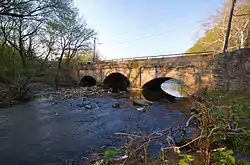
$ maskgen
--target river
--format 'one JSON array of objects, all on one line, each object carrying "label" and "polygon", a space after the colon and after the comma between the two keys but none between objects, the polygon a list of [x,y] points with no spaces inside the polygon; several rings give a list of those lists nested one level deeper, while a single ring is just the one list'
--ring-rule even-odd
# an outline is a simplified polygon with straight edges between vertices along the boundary
[{"label": "river", "polygon": [[[49,99],[38,99],[22,104],[0,110],[0,163],[4,165],[29,165],[64,164],[69,161],[74,161],[74,164],[86,164],[91,153],[96,152],[102,152],[112,146],[120,146],[124,142],[114,134],[117,132],[121,132],[141,134],[147,134],[157,130],[172,126],[184,125],[188,117],[186,108],[180,108],[175,106],[171,103],[156,102],[148,107],[146,112],[139,112],[133,104],[131,98],[123,98],[117,99],[110,97],[94,97],[83,101],[81,98],[62,100],[54,102]],[[87,103],[92,107],[89,109],[79,105]],[[121,106],[117,108],[111,106],[115,103],[119,103]]]}]

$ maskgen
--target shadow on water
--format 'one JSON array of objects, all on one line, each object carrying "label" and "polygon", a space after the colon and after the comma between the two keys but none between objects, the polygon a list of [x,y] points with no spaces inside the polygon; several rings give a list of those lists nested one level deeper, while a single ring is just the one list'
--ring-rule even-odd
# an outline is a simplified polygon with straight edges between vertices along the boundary
[{"label": "shadow on water", "polygon": [[173,102],[177,99],[175,97],[169,94],[168,94],[161,89],[161,84],[168,80],[172,79],[168,77],[163,77],[161,78],[157,78],[150,81],[143,85],[142,90],[142,94],[145,99],[151,101],[161,101],[166,100],[172,102]]},{"label": "shadow on water", "polygon": [[143,90],[139,90],[131,91],[130,90],[128,94],[129,98],[134,98],[143,99],[154,102],[155,101],[160,101],[175,102],[176,100],[176,98],[168,94],[161,90],[155,91],[157,90],[151,90],[145,89]]},{"label": "shadow on water", "polygon": [[[168,80],[172,80],[172,78],[166,77],[157,78],[150,81],[143,85],[142,90],[143,91],[129,91],[129,93],[127,89],[130,85],[130,83],[128,79],[128,78],[123,75],[119,73],[112,73],[105,79],[103,83],[103,87],[110,90],[113,93],[118,93],[118,94],[122,91],[128,92],[128,96],[131,98],[140,98],[145,99],[149,101],[164,101],[175,102],[176,99],[177,98],[165,92],[161,89],[161,84]],[[119,96],[122,97],[124,96]]]},{"label": "shadow on water", "polygon": [[143,91],[142,89],[142,94],[146,100],[153,101],[162,101],[166,100],[172,102],[173,102],[177,99],[176,98],[166,93],[162,90],[161,89],[159,90],[152,90],[144,89]]}]

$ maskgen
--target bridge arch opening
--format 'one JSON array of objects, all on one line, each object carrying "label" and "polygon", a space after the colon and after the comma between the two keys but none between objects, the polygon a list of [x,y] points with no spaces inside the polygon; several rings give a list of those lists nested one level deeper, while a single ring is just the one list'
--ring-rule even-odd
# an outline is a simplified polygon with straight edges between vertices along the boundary
[{"label": "bridge arch opening", "polygon": [[104,79],[103,84],[104,88],[109,89],[111,88],[112,90],[112,92],[126,91],[129,86],[130,86],[130,82],[128,78],[122,74],[120,73],[112,73]]},{"label": "bridge arch opening", "polygon": [[168,80],[172,79],[174,78],[168,77],[159,77],[161,78],[156,78],[149,81],[142,86],[142,93],[145,99],[150,100],[148,101],[152,101],[167,100],[173,102],[175,101],[175,97],[171,95],[168,94],[161,89],[161,84]]},{"label": "bridge arch opening", "polygon": [[91,76],[84,76],[81,80],[79,85],[83,87],[95,86],[97,82],[96,82],[95,78],[94,78]]}]

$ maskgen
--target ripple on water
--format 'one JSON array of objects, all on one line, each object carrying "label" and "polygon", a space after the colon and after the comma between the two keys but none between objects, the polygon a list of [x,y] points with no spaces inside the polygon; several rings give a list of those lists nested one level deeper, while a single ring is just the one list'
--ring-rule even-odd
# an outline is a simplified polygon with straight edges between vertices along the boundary
[{"label": "ripple on water", "polygon": [[[91,152],[100,152],[112,145],[120,145],[123,141],[113,134],[117,132],[137,133],[139,132],[142,134],[149,133],[159,129],[163,129],[167,127],[184,124],[188,117],[185,113],[176,109],[172,109],[164,104],[154,104],[148,107],[146,112],[141,112],[137,111],[135,106],[132,105],[132,99],[97,98],[89,99],[92,109],[88,110],[83,107],[81,109],[76,105],[84,102],[80,99],[61,100],[54,104],[47,100],[39,100],[16,106],[0,111],[0,150],[9,151],[0,155],[0,162],[4,164],[16,164],[17,160],[23,159],[17,164],[46,164],[50,162],[61,163],[68,159],[77,159],[87,155]],[[121,108],[113,108],[112,105],[115,101],[121,104]],[[99,109],[95,110],[98,105]]]}]

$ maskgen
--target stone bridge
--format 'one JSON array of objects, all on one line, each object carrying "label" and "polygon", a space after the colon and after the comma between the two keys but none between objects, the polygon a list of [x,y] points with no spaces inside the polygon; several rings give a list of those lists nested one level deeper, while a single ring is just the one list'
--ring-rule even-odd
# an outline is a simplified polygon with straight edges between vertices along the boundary
[{"label": "stone bridge", "polygon": [[102,84],[106,87],[111,87],[122,86],[136,88],[143,88],[151,85],[156,86],[169,79],[174,79],[179,80],[190,86],[195,91],[204,88],[212,89],[213,88],[226,88],[228,89],[250,91],[250,49],[240,49],[235,51],[222,54],[203,53],[193,54],[175,55],[171,57],[169,56],[156,56],[144,58],[138,58],[104,61],[94,64],[84,64],[78,65],[77,76],[78,81],[83,85],[94,85],[96,82]]}]

